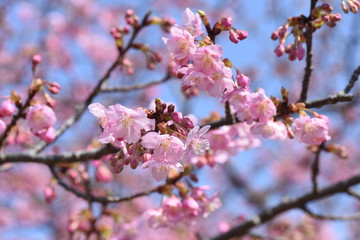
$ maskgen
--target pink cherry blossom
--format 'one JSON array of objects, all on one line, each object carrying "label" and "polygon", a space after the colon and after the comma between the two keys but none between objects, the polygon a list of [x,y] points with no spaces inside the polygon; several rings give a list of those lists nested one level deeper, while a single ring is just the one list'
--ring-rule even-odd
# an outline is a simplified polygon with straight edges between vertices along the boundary
[{"label": "pink cherry blossom", "polygon": [[26,119],[29,127],[31,128],[32,132],[37,133],[44,129],[46,129],[53,126],[57,120],[54,111],[49,107],[45,105],[39,104],[37,104],[31,107],[30,107],[28,112],[26,116]]},{"label": "pink cherry blossom", "polygon": [[295,120],[293,124],[293,125],[295,129],[295,136],[298,140],[307,144],[315,145],[319,145],[320,144],[324,141],[326,140],[330,140],[331,138],[328,134],[328,123],[327,119],[315,117],[316,118],[311,118],[308,116],[301,116]]},{"label": "pink cherry blossom", "polygon": [[88,108],[93,115],[98,118],[101,125],[103,127],[105,126],[106,120],[105,108],[102,104],[98,103],[93,103],[89,105]]},{"label": "pink cherry blossom", "polygon": [[224,66],[224,65],[221,61],[221,65],[224,67],[221,70],[213,73],[208,77],[208,84],[206,88],[210,96],[216,97],[220,97],[224,92],[225,90],[228,91],[232,91],[234,88],[234,83],[232,79],[232,73],[230,68]]},{"label": "pink cherry blossom", "polygon": [[163,38],[164,41],[166,45],[169,50],[173,55],[176,62],[180,65],[187,64],[194,54],[196,50],[196,47],[193,36],[187,31],[180,28],[176,26],[175,26],[171,28],[170,33],[170,38]]},{"label": "pink cherry blossom", "polygon": [[90,109],[94,115],[99,117],[104,129],[103,134],[99,137],[99,141],[104,144],[107,143],[115,143],[115,141],[121,141],[125,140],[129,143],[133,143],[137,142],[141,138],[141,129],[147,129],[153,120],[148,119],[144,109],[140,108],[133,110],[125,107],[119,104],[109,106],[109,108],[105,110],[105,117],[104,115],[102,106],[98,105],[91,105]]},{"label": "pink cherry blossom", "polygon": [[197,155],[202,155],[206,152],[205,151],[210,149],[210,144],[208,140],[204,138],[201,137],[208,132],[211,126],[210,125],[206,125],[200,129],[200,127],[196,126],[188,133],[186,142],[185,143],[186,152],[185,153],[185,160],[188,160],[192,154]]},{"label": "pink cherry blossom", "polygon": [[251,94],[250,107],[250,113],[254,119],[265,122],[273,118],[276,114],[276,107],[269,97],[267,97],[264,90],[260,89],[256,92]]},{"label": "pink cherry blossom", "polygon": [[254,124],[251,128],[251,133],[257,135],[261,135],[262,137],[272,139],[279,138],[283,140],[287,138],[287,133],[285,125],[281,122],[277,121],[276,122],[272,121],[269,121],[265,122],[259,122]]},{"label": "pink cherry blossom", "polygon": [[193,64],[196,71],[198,71],[202,72],[206,74],[211,74],[222,70],[223,66],[223,62],[221,61],[221,57],[223,53],[222,48],[221,46],[217,45],[209,45],[211,46],[206,46],[198,48],[193,56]]},{"label": "pink cherry blossom", "polygon": [[201,25],[201,19],[198,13],[195,14],[188,8],[187,7],[182,16],[182,22],[184,26],[183,28],[186,30],[195,38],[199,36],[203,33]]},{"label": "pink cherry blossom", "polygon": [[15,113],[16,109],[16,108],[13,101],[10,99],[8,99],[6,100],[1,103],[0,112],[0,116],[11,116]]},{"label": "pink cherry blossom", "polygon": [[174,169],[179,172],[183,172],[183,167],[179,161],[182,159],[184,152],[184,143],[178,138],[174,136],[170,136],[166,134],[162,135],[155,132],[150,132],[142,137],[142,146],[149,149],[154,149],[154,152],[150,161],[148,161],[142,165],[143,168],[152,167],[152,174],[155,180],[160,181],[166,177],[170,170],[170,169]]}]

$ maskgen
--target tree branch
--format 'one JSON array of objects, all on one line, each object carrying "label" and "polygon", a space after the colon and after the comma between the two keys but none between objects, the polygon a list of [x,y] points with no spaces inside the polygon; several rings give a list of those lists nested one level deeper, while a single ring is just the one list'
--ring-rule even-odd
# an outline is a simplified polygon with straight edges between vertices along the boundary
[{"label": "tree branch", "polygon": [[320,219],[323,220],[334,220],[351,221],[360,220],[360,213],[352,214],[354,215],[342,216],[336,216],[328,215],[318,214],[311,211],[311,209],[306,206],[305,206],[302,208],[304,212],[305,212],[310,216],[314,218]]},{"label": "tree branch", "polygon": [[212,238],[214,240],[224,240],[229,239],[233,237],[239,237],[244,235],[248,233],[251,229],[264,223],[271,220],[278,215],[289,210],[298,208],[302,209],[304,205],[310,202],[334,195],[334,194],[347,192],[349,187],[360,183],[360,174],[347,179],[319,190],[315,193],[311,192],[296,198],[280,203],[274,207],[264,210],[258,215],[249,220],[248,220],[226,232]]},{"label": "tree branch", "polygon": [[350,90],[351,90],[358,79],[360,74],[360,66],[358,66],[354,71],[351,77],[349,82],[345,88],[344,88],[343,92],[346,94],[350,92]]},{"label": "tree branch", "polygon": [[305,72],[302,84],[302,88],[300,96],[299,102],[305,102],[307,98],[307,96],[310,80],[311,74],[313,69],[312,62],[312,58],[313,54],[312,49],[313,31],[313,27],[310,21],[311,21],[312,12],[316,5],[317,1],[318,0],[311,0],[311,4],[310,11],[308,19],[309,22],[308,22],[305,35],[306,35],[306,63]]},{"label": "tree branch", "polygon": [[[92,103],[93,100],[101,90],[102,85],[109,79],[112,73],[122,61],[127,53],[130,49],[136,37],[141,29],[147,24],[147,20],[149,16],[150,12],[143,17],[142,23],[139,27],[135,28],[128,43],[124,49],[119,49],[119,55],[106,72],[100,79],[95,87],[83,104],[77,106],[74,114],[68,119],[65,122],[56,132],[55,142],[69,127],[70,127],[76,122],[77,122],[86,110],[88,105]],[[34,147],[33,151],[38,153],[42,151],[46,147],[50,144],[43,142]]]},{"label": "tree branch", "polygon": [[105,93],[108,92],[125,92],[142,89],[147,88],[151,86],[157,85],[165,82],[171,79],[171,75],[168,73],[160,80],[159,80],[147,83],[143,83],[131,86],[113,87],[105,87],[101,88],[101,92]]},{"label": "tree branch", "polygon": [[0,153],[0,164],[9,163],[29,162],[47,164],[45,165],[50,165],[58,163],[63,163],[82,162],[87,161],[93,159],[98,159],[105,155],[115,153],[120,151],[114,147],[110,145],[106,145],[97,149],[81,151],[69,153],[65,153],[49,155],[43,155],[31,153],[7,154]]},{"label": "tree branch", "polygon": [[317,178],[319,174],[320,170],[319,168],[320,160],[320,154],[324,146],[324,143],[322,143],[318,148],[318,150],[316,151],[314,160],[312,166],[312,178],[311,176],[312,184],[313,188],[312,189],[315,194],[318,190],[318,187]]},{"label": "tree branch", "polygon": [[51,172],[54,177],[57,181],[59,185],[60,185],[66,190],[85,200],[93,202],[106,203],[111,203],[129,201],[136,198],[149,195],[152,193],[158,192],[161,190],[161,186],[139,193],[127,197],[111,196],[104,197],[92,196],[94,195],[84,193],[71,186],[64,182],[58,174],[53,166],[49,166]]}]

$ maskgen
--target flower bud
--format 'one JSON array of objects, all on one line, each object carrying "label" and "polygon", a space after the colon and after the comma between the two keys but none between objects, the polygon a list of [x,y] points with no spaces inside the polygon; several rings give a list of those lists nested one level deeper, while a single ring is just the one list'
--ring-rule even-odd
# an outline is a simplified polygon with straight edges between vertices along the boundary
[{"label": "flower bud", "polygon": [[9,99],[4,101],[3,101],[0,108],[0,116],[11,116],[15,113],[16,109],[14,103],[11,99]]},{"label": "flower bud", "polygon": [[48,91],[52,93],[53,94],[58,94],[60,92],[61,88],[61,87],[58,83],[54,82],[49,82],[47,86]]},{"label": "flower bud", "polygon": [[99,164],[96,168],[96,180],[100,182],[108,182],[112,180],[113,179],[113,175],[111,171],[109,169],[105,164]]},{"label": "flower bud", "polygon": [[56,193],[54,187],[50,186],[46,186],[44,190],[44,193],[46,202],[50,204],[56,197]]}]

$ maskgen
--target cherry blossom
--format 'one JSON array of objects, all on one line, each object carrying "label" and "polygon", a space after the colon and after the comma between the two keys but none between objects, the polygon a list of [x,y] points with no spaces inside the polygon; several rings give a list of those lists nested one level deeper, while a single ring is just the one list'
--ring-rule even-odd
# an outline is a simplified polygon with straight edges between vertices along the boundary
[{"label": "cherry blossom", "polygon": [[327,140],[330,140],[331,138],[328,134],[328,121],[325,119],[317,117],[313,118],[311,118],[308,116],[300,116],[294,121],[293,125],[295,129],[295,136],[298,140],[307,144],[316,145],[318,145]]},{"label": "cherry blossom", "polygon": [[45,105],[39,104],[33,105],[35,106],[30,107],[28,112],[26,116],[26,119],[29,127],[31,128],[32,132],[37,133],[43,130],[53,126],[57,120],[54,111],[49,107]]}]

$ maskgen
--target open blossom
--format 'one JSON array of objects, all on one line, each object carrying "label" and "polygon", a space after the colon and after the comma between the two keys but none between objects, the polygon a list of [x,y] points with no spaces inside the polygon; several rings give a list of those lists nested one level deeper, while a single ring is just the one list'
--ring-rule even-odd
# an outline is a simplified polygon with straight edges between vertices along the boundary
[{"label": "open blossom", "polygon": [[195,14],[188,8],[187,7],[182,16],[182,18],[183,28],[186,30],[195,38],[199,36],[203,33],[201,25],[201,19],[198,13]]},{"label": "open blossom", "polygon": [[141,130],[147,128],[153,120],[148,119],[144,109],[140,108],[133,110],[125,107],[119,104],[114,105],[110,106],[105,111],[101,104],[96,105],[92,104],[89,107],[90,111],[97,117],[99,118],[104,130],[102,134],[99,138],[99,142],[104,144],[109,143],[114,143],[117,141],[121,141],[125,140],[129,143],[135,143],[140,139],[141,135]]},{"label": "open blossom", "polygon": [[276,107],[269,97],[267,97],[264,90],[260,89],[256,92],[251,94],[250,107],[250,113],[253,117],[255,119],[265,122],[273,118],[276,114]]},{"label": "open blossom", "polygon": [[293,124],[293,125],[295,129],[295,136],[298,140],[307,144],[315,145],[319,145],[320,144],[324,141],[326,140],[330,140],[331,138],[328,134],[328,122],[327,118],[321,118],[319,117],[311,118],[308,116],[301,116],[295,120]]},{"label": "open blossom", "polygon": [[192,57],[196,50],[196,47],[193,36],[187,31],[180,28],[176,26],[175,26],[171,28],[170,33],[170,38],[163,38],[164,41],[168,49],[173,55],[176,62],[180,65],[187,64],[188,62]]},{"label": "open blossom", "polygon": [[227,92],[224,94],[222,102],[229,101],[230,105],[234,108],[236,115],[240,122],[241,121],[245,121],[249,124],[251,124],[252,123],[254,119],[250,112],[250,96],[251,96],[249,92],[244,90],[245,89],[237,88],[232,91]]},{"label": "open blossom", "polygon": [[150,160],[146,162],[142,165],[143,168],[152,167],[152,174],[156,181],[160,181],[165,178],[171,169],[175,169],[179,172],[183,172],[183,167],[179,161],[182,159],[184,152],[184,145],[182,141],[178,138],[174,136],[170,136],[166,134],[162,135],[155,132],[150,132],[142,137],[142,146],[149,149],[154,149],[154,153],[152,155]]},{"label": "open blossom", "polygon": [[204,138],[201,137],[208,132],[211,126],[210,125],[206,125],[200,129],[200,127],[196,125],[193,129],[192,128],[188,134],[186,142],[185,141],[186,155],[185,153],[186,159],[184,160],[188,160],[190,155],[192,154],[197,155],[202,155],[206,152],[205,151],[210,149],[210,144],[208,140]]},{"label": "open blossom", "polygon": [[257,135],[261,135],[262,137],[272,139],[279,138],[283,140],[287,138],[287,131],[285,126],[282,122],[276,121],[269,121],[265,122],[259,122],[254,124],[251,128],[251,133]]},{"label": "open blossom", "polygon": [[44,129],[46,129],[53,126],[57,120],[54,111],[49,107],[45,105],[41,104],[35,104],[34,106],[30,107],[28,112],[26,116],[26,118],[28,125],[31,129],[33,133],[37,133]]},{"label": "open blossom", "polygon": [[223,66],[223,62],[221,61],[221,57],[223,53],[222,48],[220,45],[209,45],[211,46],[206,46],[198,48],[195,53],[193,57],[193,64],[196,71],[198,71],[202,72],[206,74],[211,74],[222,70]]}]

